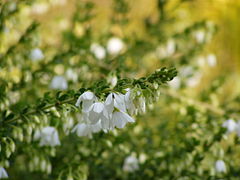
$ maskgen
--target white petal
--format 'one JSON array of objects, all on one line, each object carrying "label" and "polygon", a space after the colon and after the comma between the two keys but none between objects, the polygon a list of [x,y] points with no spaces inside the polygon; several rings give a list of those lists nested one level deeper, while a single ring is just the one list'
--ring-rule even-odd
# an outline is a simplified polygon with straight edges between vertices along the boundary
[{"label": "white petal", "polygon": [[126,112],[126,108],[124,95],[122,94],[115,94],[114,92],[114,106],[120,110]]},{"label": "white petal", "polygon": [[94,103],[93,111],[97,113],[101,113],[102,112],[104,108],[104,104],[100,102],[96,102],[98,103]]},{"label": "white petal", "polygon": [[113,122],[114,126],[119,127],[117,128],[121,128],[125,127],[126,123],[131,122],[135,122],[135,120],[126,113],[124,112],[118,111],[120,112],[114,112],[113,115]]},{"label": "white petal", "polygon": [[89,111],[89,115],[88,117],[91,124],[96,124],[100,119],[101,114],[104,108],[104,107],[103,103],[98,102],[96,103],[95,103],[91,106]]},{"label": "white petal", "polygon": [[80,96],[82,99],[83,100],[94,100],[96,98],[94,94],[94,93],[88,91],[86,92],[85,92]]}]

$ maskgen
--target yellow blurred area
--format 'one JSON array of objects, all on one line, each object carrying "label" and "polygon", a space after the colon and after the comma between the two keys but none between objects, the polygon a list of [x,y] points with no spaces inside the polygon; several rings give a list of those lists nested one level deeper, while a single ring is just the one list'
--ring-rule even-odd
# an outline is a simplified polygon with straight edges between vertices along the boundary
[{"label": "yellow blurred area", "polygon": [[[240,92],[240,83],[239,79],[240,67],[240,25],[239,21],[240,13],[240,0],[194,0],[178,5],[179,0],[173,0],[168,4],[166,13],[173,13],[172,9],[176,7],[175,15],[177,15],[180,20],[178,25],[180,30],[193,22],[205,19],[210,20],[217,24],[219,30],[212,42],[208,47],[206,47],[207,52],[216,54],[218,65],[212,69],[208,69],[204,70],[204,77],[199,89],[200,90],[205,87],[204,85],[212,81],[212,79],[223,72],[229,73],[230,78],[223,88],[221,93],[224,95]],[[59,44],[62,32],[67,29],[72,29],[77,36],[83,36],[85,32],[82,24],[70,24],[68,21],[72,16],[76,7],[74,3],[78,0],[50,0],[48,1],[40,0],[31,7],[26,7],[21,9],[22,19],[20,22],[24,30],[33,18],[41,22],[40,31],[42,44],[52,45],[56,46]],[[131,20],[129,24],[123,28],[117,25],[113,26],[109,26],[109,19],[112,14],[112,0],[91,0],[97,5],[93,12],[96,16],[93,21],[90,22],[93,28],[95,34],[106,32],[110,30],[113,34],[121,37],[125,35],[130,35],[134,34],[138,36],[142,36],[147,35],[143,28],[143,19],[149,16],[153,22],[157,16],[157,0],[129,0],[130,10],[130,14],[128,15]],[[148,60],[149,64],[145,64],[146,67],[155,68],[156,59],[149,53]],[[16,36],[21,34],[23,30],[16,32],[9,32],[12,34],[11,39],[18,39]],[[62,71],[62,68],[58,67],[54,71]],[[31,18],[26,18],[27,16]]]},{"label": "yellow blurred area", "polygon": [[[239,21],[240,13],[240,0],[194,0],[181,5],[176,12],[180,19],[184,19],[185,23],[181,22],[179,26],[183,26],[197,20],[206,19],[211,20],[219,25],[219,31],[210,46],[208,51],[216,52],[221,70],[228,70],[232,71],[232,68],[238,71],[240,70],[240,40],[239,36],[240,30],[240,25]],[[109,27],[108,22],[111,12],[112,0],[92,0],[95,2],[96,6],[94,13],[96,17],[92,23],[92,25],[97,33],[105,32],[109,28],[115,34],[121,36],[124,34],[131,34],[134,32],[138,34],[143,34],[142,22],[143,23],[142,19],[151,16],[154,21],[154,16],[156,16],[156,0],[129,0],[130,8],[131,10],[129,16],[131,20],[130,24],[125,29],[121,29],[117,26]],[[32,11],[31,15],[42,22],[42,32],[48,34],[48,38],[43,39],[49,43],[57,43],[59,39],[60,31],[71,27],[67,20],[72,16],[75,8],[74,3],[76,0],[51,1],[55,3],[48,3],[40,0],[41,3],[35,5],[39,11]],[[79,35],[83,34],[82,27],[78,25],[73,29]],[[172,0],[168,6],[169,10],[176,6],[178,1],[176,0]]]}]

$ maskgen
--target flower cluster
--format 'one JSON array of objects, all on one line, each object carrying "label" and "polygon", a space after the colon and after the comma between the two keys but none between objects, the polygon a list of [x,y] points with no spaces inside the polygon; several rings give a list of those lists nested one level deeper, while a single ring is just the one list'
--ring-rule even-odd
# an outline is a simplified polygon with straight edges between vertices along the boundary
[{"label": "flower cluster", "polygon": [[[78,99],[75,106],[82,107],[82,111],[81,118],[79,122],[72,131],[77,133],[78,136],[91,136],[91,134],[95,132],[99,132],[101,129],[106,132],[115,128],[124,128],[127,123],[132,123],[136,121],[128,114],[137,114],[137,108],[133,102],[132,93],[129,88],[125,94],[117,93],[111,93],[106,97],[105,101],[100,101],[93,92],[88,91],[82,94]],[[141,96],[141,105],[139,109],[141,111],[145,111],[145,99]]]}]

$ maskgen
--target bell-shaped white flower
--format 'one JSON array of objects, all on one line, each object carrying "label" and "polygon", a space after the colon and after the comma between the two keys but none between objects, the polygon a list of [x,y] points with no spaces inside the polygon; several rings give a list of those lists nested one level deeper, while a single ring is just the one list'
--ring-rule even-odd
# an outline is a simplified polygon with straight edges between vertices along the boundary
[{"label": "bell-shaped white flower", "polygon": [[116,94],[118,93],[113,93],[114,101],[114,107],[115,107],[124,112],[126,112],[125,96],[122,94],[120,93]]},{"label": "bell-shaped white flower", "polygon": [[221,173],[222,172],[226,172],[226,166],[224,161],[222,160],[217,160],[215,163],[215,168],[217,172]]},{"label": "bell-shaped white flower", "polygon": [[65,90],[68,88],[68,84],[66,80],[63,76],[54,76],[51,82],[50,87],[50,88],[54,89]]},{"label": "bell-shaped white flower", "polygon": [[40,141],[39,145],[42,146],[53,146],[51,147],[55,146],[60,145],[59,137],[58,135],[58,131],[53,127],[47,126],[49,127],[45,127],[39,131],[37,131],[35,132],[34,139],[36,140],[40,139]]},{"label": "bell-shaped white flower", "polygon": [[126,89],[127,91],[125,95],[124,96],[125,100],[126,108],[131,115],[136,114],[136,108],[133,102],[132,91],[130,89]]},{"label": "bell-shaped white flower", "polygon": [[146,113],[146,100],[144,96],[140,96],[139,98],[139,102],[138,109],[140,114],[142,114]]},{"label": "bell-shaped white flower", "polygon": [[122,40],[116,37],[112,37],[114,38],[109,39],[107,43],[107,49],[108,53],[112,55],[116,55],[120,53],[123,49],[124,48],[124,44]]},{"label": "bell-shaped white flower", "polygon": [[89,107],[88,118],[91,124],[96,124],[100,119],[102,115],[102,113],[104,109],[104,104],[100,102],[95,102],[97,103],[92,104],[90,108]]},{"label": "bell-shaped white flower", "polygon": [[138,159],[134,156],[128,156],[124,161],[123,170],[127,172],[133,172],[139,169],[139,163]]},{"label": "bell-shaped white flower", "polygon": [[112,115],[114,108],[114,97],[113,93],[110,93],[107,97],[104,103],[104,107],[101,118],[101,125],[104,131],[105,130],[110,130],[114,128],[112,120]]},{"label": "bell-shaped white flower", "polygon": [[81,96],[80,95],[75,105],[79,107],[81,102],[82,104],[82,111],[84,112],[88,112],[90,107],[91,107],[91,106],[97,99],[95,95],[93,95],[95,94],[89,91],[86,91],[88,92],[84,92]]},{"label": "bell-shaped white flower", "polygon": [[112,117],[112,119],[114,127],[120,128],[124,128],[127,123],[130,122],[132,123],[136,121],[130,116],[126,113],[122,111],[114,111]]},{"label": "bell-shaped white flower", "polygon": [[86,136],[91,137],[92,135],[92,133],[96,133],[100,131],[101,129],[101,125],[100,120],[98,123],[94,124],[92,124],[80,123],[75,126],[72,131],[73,133],[76,132],[77,136],[81,137],[82,136]]},{"label": "bell-shaped white flower", "polygon": [[226,120],[223,124],[222,126],[226,128],[228,133],[231,133],[237,130],[237,123],[232,119],[228,119],[230,120]]},{"label": "bell-shaped white flower", "polygon": [[3,179],[8,178],[8,175],[5,169],[6,168],[4,168],[0,166],[0,179]]},{"label": "bell-shaped white flower", "polygon": [[100,45],[96,43],[93,43],[90,48],[90,50],[94,55],[97,59],[101,60],[105,58],[106,56],[106,52],[103,46]]},{"label": "bell-shaped white flower", "polygon": [[43,59],[44,57],[43,53],[42,53],[41,49],[37,48],[33,49],[32,49],[30,53],[30,59],[33,61],[38,61]]},{"label": "bell-shaped white flower", "polygon": [[181,81],[179,77],[173,77],[175,78],[168,83],[171,88],[176,90],[180,88],[181,84]]}]

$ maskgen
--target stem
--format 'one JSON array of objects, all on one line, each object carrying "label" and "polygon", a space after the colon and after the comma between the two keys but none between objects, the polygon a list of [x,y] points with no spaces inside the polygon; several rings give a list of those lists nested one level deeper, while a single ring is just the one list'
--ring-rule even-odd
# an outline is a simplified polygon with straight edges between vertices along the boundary
[{"label": "stem", "polygon": [[[45,110],[55,106],[64,104],[71,103],[74,99],[75,98],[72,98],[68,99],[58,103],[51,104],[47,106],[46,106],[43,108],[41,110]],[[10,123],[15,122],[19,119],[21,119],[22,115],[18,115],[18,116],[14,118],[7,121],[4,122],[6,123]],[[39,110],[34,110],[30,111],[23,115],[27,115],[26,116],[34,114],[38,112]]]}]

